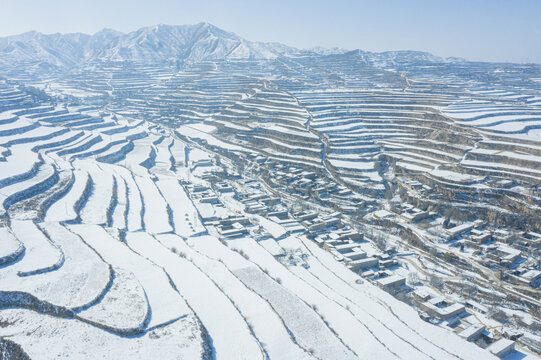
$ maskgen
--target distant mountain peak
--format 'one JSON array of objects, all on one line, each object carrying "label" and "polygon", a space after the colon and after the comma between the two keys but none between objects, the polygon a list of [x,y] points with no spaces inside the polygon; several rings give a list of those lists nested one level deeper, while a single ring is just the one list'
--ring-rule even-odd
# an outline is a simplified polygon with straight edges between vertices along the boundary
[{"label": "distant mountain peak", "polygon": [[193,25],[174,25],[160,24],[149,26],[127,33],[107,28],[90,35],[80,33],[70,34],[44,34],[34,31],[18,35],[0,38],[0,66],[4,65],[7,68],[25,63],[46,64],[60,67],[65,66],[75,66],[87,63],[115,61],[149,64],[177,61],[188,63],[236,59],[272,59],[282,56],[295,56],[300,54],[315,56],[359,56],[361,61],[371,65],[406,63],[413,61],[446,61],[431,54],[417,51],[391,51],[383,53],[371,53],[356,49],[351,51],[345,49],[316,47],[308,50],[301,50],[279,43],[270,43],[247,41],[234,33],[226,31],[207,22],[201,22]]},{"label": "distant mountain peak", "polygon": [[138,63],[160,63],[166,61],[178,61],[193,62],[234,58],[259,59],[274,58],[281,55],[286,51],[296,51],[296,49],[276,44],[256,43],[244,40],[235,34],[221,29],[205,21],[194,25],[172,25],[160,24],[146,27],[127,33],[106,28],[92,35],[74,34],[57,34],[47,35],[34,31],[23,34],[0,39],[0,63],[13,64],[33,62],[53,64],[57,66],[68,66],[99,61],[124,61]]},{"label": "distant mountain peak", "polygon": [[338,54],[343,54],[350,51],[346,49],[337,47],[328,48],[326,47],[317,46],[315,47],[309,48],[308,50],[317,54],[325,55]]},{"label": "distant mountain peak", "polygon": [[93,36],[100,35],[115,35],[119,36],[125,34],[117,30],[110,28],[103,28],[103,29],[93,34]]}]

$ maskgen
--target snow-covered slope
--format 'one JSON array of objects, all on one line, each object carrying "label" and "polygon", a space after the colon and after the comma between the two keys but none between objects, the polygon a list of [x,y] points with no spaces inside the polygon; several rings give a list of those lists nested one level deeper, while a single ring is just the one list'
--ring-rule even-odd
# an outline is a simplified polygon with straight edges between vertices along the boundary
[{"label": "snow-covered slope", "polygon": [[[220,239],[215,226],[201,220],[209,214],[200,192],[193,187],[208,187],[203,169],[212,163],[210,154],[195,148],[188,148],[179,138],[163,127],[146,122],[97,114],[90,109],[58,106],[26,106],[26,94],[5,84],[0,99],[11,99],[11,109],[0,112],[0,146],[4,149],[0,169],[0,334],[19,346],[32,359],[156,358],[165,359],[367,359],[477,359],[492,358],[489,353],[443,329],[423,322],[414,310],[352,272],[305,236],[293,235],[278,240],[257,241],[260,231],[248,221],[250,232],[237,239]],[[221,217],[240,216],[233,199],[219,197],[227,206],[212,205]],[[281,115],[294,123],[302,116],[292,109]],[[270,100],[292,107],[283,94],[273,94]],[[182,137],[184,133],[181,128],[176,134]],[[246,106],[262,105],[254,101]]]},{"label": "snow-covered slope", "polygon": [[[153,26],[125,34],[107,28],[95,34],[45,35],[33,32],[0,40],[0,114],[0,359],[9,351],[26,353],[30,359],[158,358],[247,359],[492,359],[486,346],[500,339],[491,310],[536,309],[532,289],[498,281],[483,262],[486,253],[455,249],[430,234],[446,234],[440,222],[422,221],[418,229],[396,203],[415,204],[432,216],[455,207],[468,216],[487,220],[490,231],[507,219],[532,231],[540,221],[538,186],[541,175],[541,97],[537,86],[541,67],[475,63],[442,59],[426,53],[405,51],[379,53],[318,48],[304,52],[280,44],[254,43],[205,23],[191,26]],[[430,289],[457,305],[473,299],[491,311],[483,316],[471,308],[448,319],[421,312],[425,298],[413,289]],[[482,342],[469,342],[458,335],[477,319],[488,327]],[[398,279],[408,284],[392,290],[384,283]]]},{"label": "snow-covered slope", "polygon": [[70,34],[43,34],[36,31],[0,38],[0,63],[12,68],[19,64],[30,64],[44,66],[66,67],[96,62],[131,62],[141,64],[157,64],[167,62],[182,62],[187,64],[211,60],[246,59],[272,59],[282,56],[294,56],[303,55],[357,57],[365,64],[386,67],[414,62],[439,63],[449,61],[425,52],[413,51],[394,51],[378,53],[359,50],[350,51],[339,48],[326,48],[318,47],[307,50],[302,50],[279,43],[266,43],[249,41],[208,23],[201,23],[193,25],[159,25],[141,28],[126,34],[110,29],[104,29],[92,35],[78,33]]},{"label": "snow-covered slope", "polygon": [[2,56],[1,63],[12,64],[34,62],[43,62],[58,66],[67,66],[96,61],[125,61],[139,63],[160,63],[166,61],[178,61],[195,62],[205,60],[230,59],[265,59],[274,58],[285,53],[296,53],[296,49],[281,44],[253,42],[247,41],[232,33],[227,32],[207,23],[193,25],[176,26],[162,25],[147,27],[125,34],[109,29],[105,29],[93,35],[79,34],[55,34],[47,35],[37,32],[29,32],[19,35],[0,38],[0,52]]}]

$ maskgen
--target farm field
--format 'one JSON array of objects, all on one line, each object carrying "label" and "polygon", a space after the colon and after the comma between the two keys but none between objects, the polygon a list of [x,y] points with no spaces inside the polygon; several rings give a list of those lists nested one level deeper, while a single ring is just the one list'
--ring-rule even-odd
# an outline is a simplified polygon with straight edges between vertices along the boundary
[{"label": "farm field", "polygon": [[195,30],[226,42],[176,61],[135,41],[127,52],[104,53],[63,65],[61,59],[46,72],[40,58],[12,59],[1,43],[0,78],[0,359],[18,353],[22,359],[94,358],[229,359],[494,359],[501,345],[509,349],[508,359],[538,358],[541,353],[541,116],[541,66],[453,61],[418,52],[371,53],[358,50],[324,53],[245,41],[225,50],[236,38],[206,23],[182,31],[165,26],[142,29],[143,33],[161,38],[166,43]]}]

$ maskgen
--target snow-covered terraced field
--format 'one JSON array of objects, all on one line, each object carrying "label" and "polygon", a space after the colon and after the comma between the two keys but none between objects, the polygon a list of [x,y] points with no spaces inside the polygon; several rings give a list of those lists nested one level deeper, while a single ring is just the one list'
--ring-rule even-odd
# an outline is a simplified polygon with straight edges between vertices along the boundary
[{"label": "snow-covered terraced field", "polygon": [[541,126],[541,110],[538,106],[527,104],[500,104],[494,105],[489,102],[482,103],[474,101],[469,102],[463,101],[452,105],[445,109],[444,114],[457,120],[458,122],[486,130],[505,133],[522,134],[530,134],[531,130],[539,129]]},{"label": "snow-covered terraced field", "polygon": [[[424,353],[400,337],[388,343],[381,338],[391,336],[392,317],[379,320],[376,313],[367,318],[359,302],[321,283],[316,274],[284,266],[255,241],[248,238],[235,240],[226,245],[206,233],[198,212],[175,171],[186,172],[181,167],[211,158],[204,152],[193,148],[185,165],[184,150],[173,137],[141,121],[131,131],[114,133],[114,139],[99,134],[103,127],[86,127],[81,135],[82,124],[95,122],[91,116],[49,111],[33,118],[23,114],[5,126],[3,147],[7,149],[2,175],[3,217],[0,278],[0,319],[9,323],[17,319],[17,325],[4,327],[28,354],[37,354],[55,332],[71,340],[53,351],[41,354],[39,358],[73,355],[83,358],[91,356],[77,340],[87,335],[86,345],[106,344],[116,337],[119,341],[112,353],[129,353],[138,347],[140,356],[148,351],[150,339],[159,338],[155,345],[175,351],[165,357],[196,357],[227,359],[287,358],[292,359],[339,359],[378,356],[382,358],[422,358]],[[279,125],[266,128],[268,136],[259,137],[273,147],[272,154],[277,158],[295,157],[285,151],[297,145],[298,157],[316,165],[321,162],[319,133],[307,131],[309,113],[290,95],[275,92],[259,93],[249,104],[231,106],[237,111],[257,112],[259,117],[274,116],[282,119]],[[108,151],[113,151],[115,141],[120,145],[133,140],[133,147],[117,147],[114,151],[122,152],[117,161],[100,161]],[[31,323],[40,325],[36,341],[28,342],[22,330],[31,328]],[[43,216],[30,215],[29,220],[16,220],[31,212],[38,203],[43,203]],[[137,127],[149,135],[144,138],[129,140],[130,133],[137,133]],[[446,357],[448,353],[435,350],[431,356]],[[301,134],[303,145],[299,146],[296,136]],[[411,337],[424,339],[422,335],[412,332]],[[31,129],[13,137],[26,126]],[[48,127],[44,123],[55,123],[55,129]],[[250,257],[239,256],[240,249]],[[73,121],[84,122],[74,128]],[[209,120],[213,127],[220,123]]]},{"label": "snow-covered terraced field", "polygon": [[[424,173],[442,168],[459,175],[441,180],[453,182],[455,178],[472,171],[467,161],[474,161],[476,149],[484,146],[483,140],[508,134],[530,141],[536,141],[537,128],[535,122],[539,114],[536,103],[516,104],[517,97],[510,98],[506,92],[483,92],[473,88],[469,94],[473,100],[464,100],[465,96],[454,88],[444,89],[423,80],[411,81],[405,89],[397,87],[397,79],[374,68],[365,70],[348,68],[347,58],[339,60],[332,58],[326,65],[336,70],[350,86],[345,88],[335,87],[329,88],[325,82],[306,69],[309,58],[292,62],[284,60],[282,65],[270,65],[264,72],[295,70],[294,80],[303,83],[304,88],[283,79],[276,80],[274,86],[256,87],[241,99],[222,102],[224,107],[195,119],[188,120],[192,124],[181,126],[188,138],[225,151],[239,154],[256,153],[269,160],[307,168],[328,170],[344,183],[367,195],[378,197],[386,190],[383,185],[385,173],[391,169],[408,174]],[[183,87],[184,92],[202,95],[221,85],[223,76],[239,68],[233,63],[218,63],[207,79],[193,79],[189,87]],[[507,103],[494,106],[494,99],[500,95]],[[255,75],[262,68],[250,63],[251,70]],[[359,73],[367,77],[363,86],[359,86]],[[381,82],[389,82],[387,88],[376,85],[379,78]],[[495,174],[488,167],[485,175]],[[195,108],[192,104],[185,103],[185,108]],[[526,169],[517,173],[526,174],[532,172]],[[382,160],[393,167],[381,166]],[[493,160],[501,164],[500,157]]]},{"label": "snow-covered terraced field", "polygon": [[[275,218],[267,219],[266,210],[247,211],[250,181],[260,182],[264,201],[304,208],[307,203],[319,211],[325,206],[349,221],[345,214],[363,215],[371,210],[389,208],[387,200],[401,197],[410,185],[425,189],[429,195],[417,197],[430,205],[472,207],[473,211],[497,208],[496,196],[531,205],[532,220],[540,200],[525,189],[541,180],[541,96],[509,87],[493,88],[479,81],[468,82],[436,66],[429,68],[369,57],[359,51],[324,55],[312,53],[268,59],[210,60],[163,65],[117,62],[89,64],[58,79],[15,70],[16,79],[37,86],[33,91],[0,79],[0,336],[19,344],[32,359],[156,358],[163,359],[494,359],[491,353],[455,335],[451,330],[422,321],[414,309],[359,276],[303,234],[294,235]],[[224,215],[233,217],[233,232],[243,221],[250,230],[230,239],[218,225]],[[495,182],[508,179],[517,182],[502,195],[494,195]],[[347,198],[359,200],[344,211]],[[79,100],[64,104],[63,95]]]}]

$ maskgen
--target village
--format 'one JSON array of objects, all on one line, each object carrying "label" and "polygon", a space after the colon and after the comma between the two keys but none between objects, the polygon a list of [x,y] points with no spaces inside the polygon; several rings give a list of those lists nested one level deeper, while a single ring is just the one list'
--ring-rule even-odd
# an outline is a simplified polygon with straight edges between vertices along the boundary
[{"label": "village", "polygon": [[540,34],[537,4],[452,2],[419,4],[346,1],[342,3],[218,2],[153,2],[82,2],[76,6],[29,0],[2,3],[3,31],[0,41],[0,360],[172,359],[433,360],[541,360],[541,63],[535,35]]},{"label": "village", "polygon": [[[499,276],[499,280],[519,290],[527,288],[527,295],[534,297],[541,282],[541,273],[537,257],[541,248],[541,234],[530,232],[520,234],[492,226],[481,220],[455,223],[433,211],[426,211],[409,204],[398,204],[391,210],[374,210],[375,206],[342,185],[323,180],[312,171],[256,156],[251,157],[252,169],[259,170],[263,163],[274,172],[268,182],[241,176],[233,164],[216,156],[192,161],[187,154],[186,161],[190,170],[183,184],[199,212],[202,221],[210,233],[223,241],[248,236],[260,242],[273,243],[266,249],[285,266],[310,266],[306,260],[309,254],[285,250],[276,244],[291,236],[309,239],[361,277],[417,309],[421,319],[449,330],[502,358],[514,350],[515,346],[535,348],[535,344],[524,338],[524,331],[519,327],[499,322],[493,318],[494,307],[474,294],[452,293],[442,288],[442,281],[428,271],[420,270],[422,261],[416,263],[414,252],[392,241],[384,241],[373,232],[368,235],[352,224],[351,215],[358,213],[357,208],[364,207],[367,221],[380,225],[394,222],[405,228],[416,229],[438,246],[437,257],[443,248],[450,265],[464,263],[464,259],[477,263]],[[337,212],[308,204],[314,203],[333,204]],[[295,194],[301,199],[291,199],[287,194]],[[412,181],[411,186],[420,186]]]}]

